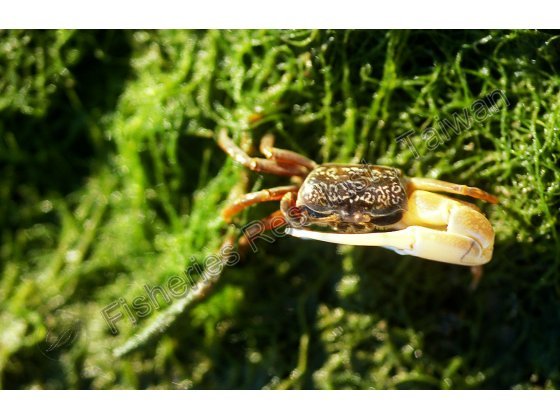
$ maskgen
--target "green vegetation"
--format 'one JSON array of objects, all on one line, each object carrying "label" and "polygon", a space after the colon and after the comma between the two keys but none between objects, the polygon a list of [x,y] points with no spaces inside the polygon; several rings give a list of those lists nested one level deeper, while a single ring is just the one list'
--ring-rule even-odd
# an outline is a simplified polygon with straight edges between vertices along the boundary
[{"label": "green vegetation", "polygon": [[[533,31],[195,31],[127,32],[56,31],[0,32],[0,387],[5,388],[499,388],[560,388],[560,239],[557,219],[560,208],[560,35]],[[399,167],[412,176],[424,176],[477,186],[500,196],[499,206],[481,205],[496,229],[495,253],[476,289],[472,288],[469,268],[432,262],[376,248],[352,248],[285,237],[271,244],[258,240],[259,249],[224,271],[208,297],[172,313],[162,294],[158,296],[160,308],[131,324],[126,313],[116,323],[120,334],[112,335],[101,310],[121,298],[129,305],[149,288],[160,286],[218,250],[228,230],[219,213],[225,202],[243,191],[286,183],[284,178],[251,174],[228,159],[215,144],[213,134],[225,126],[236,141],[255,147],[263,133],[274,132],[278,144],[322,162],[366,161]],[[509,107],[502,103],[493,114],[434,146],[419,135],[499,89],[507,96]],[[119,358],[112,353],[164,315],[174,321]],[[269,202],[245,212],[238,224],[267,215],[278,206]],[[395,139],[412,129],[414,150]]]}]

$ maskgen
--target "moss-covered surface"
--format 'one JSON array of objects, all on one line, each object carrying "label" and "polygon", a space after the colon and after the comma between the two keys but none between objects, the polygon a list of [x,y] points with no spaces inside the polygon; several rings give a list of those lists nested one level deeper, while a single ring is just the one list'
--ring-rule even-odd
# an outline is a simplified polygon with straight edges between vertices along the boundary
[{"label": "moss-covered surface", "polygon": [[[43,32],[0,32],[0,385],[4,388],[551,388],[560,387],[560,241],[557,221],[560,201],[560,36],[540,31],[390,31],[281,31]],[[496,229],[495,254],[477,288],[472,290],[469,269],[400,255],[384,249],[344,247],[289,238],[258,242],[258,253],[249,252],[241,262],[225,269],[208,298],[174,314],[160,294],[159,307],[132,325],[124,310],[113,336],[100,311],[122,298],[128,307],[149,288],[168,285],[168,280],[217,251],[228,229],[218,214],[226,201],[242,191],[285,183],[283,178],[250,174],[226,158],[213,141],[213,133],[225,126],[237,141],[252,138],[254,146],[265,132],[275,133],[278,146],[298,151],[320,162],[365,161],[400,167],[409,175],[432,177],[481,187],[501,197],[499,206],[481,205]],[[489,114],[446,138],[422,140],[421,133],[471,109],[474,103],[499,89],[506,97]],[[163,316],[175,321],[119,358],[113,352]],[[247,211],[239,223],[261,217],[278,207],[272,202]],[[411,148],[396,139],[411,130]]]}]

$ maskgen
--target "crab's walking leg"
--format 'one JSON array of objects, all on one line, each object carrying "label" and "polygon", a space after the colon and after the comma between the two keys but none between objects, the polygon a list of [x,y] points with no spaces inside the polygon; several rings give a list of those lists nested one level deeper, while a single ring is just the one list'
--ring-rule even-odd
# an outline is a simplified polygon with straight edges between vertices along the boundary
[{"label": "crab's walking leg", "polygon": [[494,232],[488,220],[479,211],[464,205],[459,201],[425,191],[415,191],[409,198],[409,207],[402,221],[410,226],[404,229],[390,232],[377,232],[365,234],[346,234],[328,233],[288,228],[285,232],[295,237],[314,239],[333,243],[366,246],[380,246],[388,248],[400,253],[437,261],[461,265],[474,266],[487,263],[492,257],[494,238]]},{"label": "crab's walking leg", "polygon": [[298,191],[299,187],[295,185],[283,186],[258,191],[246,194],[240,197],[223,209],[222,214],[223,219],[228,223],[234,215],[240,212],[247,207],[257,203],[271,201],[280,201],[285,194]]},{"label": "crab's walking leg", "polygon": [[498,198],[478,188],[459,184],[456,184],[438,180],[426,178],[409,178],[408,180],[409,186],[414,190],[420,190],[436,192],[444,192],[468,196],[486,201],[494,204],[498,204]]},{"label": "crab's walking leg", "polygon": [[267,134],[261,139],[260,146],[260,150],[263,155],[270,159],[280,162],[300,165],[310,170],[314,169],[317,165],[317,163],[310,159],[302,155],[292,151],[273,147],[274,145],[274,138],[272,134]]},{"label": "crab's walking leg", "polygon": [[225,129],[223,129],[219,132],[217,142],[220,147],[237,162],[246,167],[256,172],[261,172],[275,174],[281,176],[306,176],[310,170],[307,167],[303,166],[297,162],[279,161],[258,158],[249,156],[241,149],[229,138]]},{"label": "crab's walking leg", "polygon": [[[269,230],[274,230],[287,224],[285,219],[280,210],[277,210],[268,216],[258,221],[253,222],[242,229],[243,234],[239,241],[239,247],[242,253],[244,253],[249,245],[255,250],[253,242],[265,232]],[[267,242],[269,242],[271,238],[263,235],[262,237]]]}]

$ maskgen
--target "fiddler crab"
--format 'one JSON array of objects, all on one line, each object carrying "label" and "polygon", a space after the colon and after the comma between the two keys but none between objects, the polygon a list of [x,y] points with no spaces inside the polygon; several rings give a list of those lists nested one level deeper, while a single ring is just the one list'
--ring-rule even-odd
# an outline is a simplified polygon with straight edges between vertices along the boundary
[{"label": "fiddler crab", "polygon": [[260,142],[260,151],[266,158],[250,157],[228,137],[227,132],[224,128],[219,133],[217,140],[219,146],[237,162],[253,171],[291,177],[295,181],[293,185],[281,186],[246,194],[227,206],[221,215],[227,221],[247,207],[257,203],[269,201],[280,201],[280,209],[262,220],[265,229],[277,228],[279,224],[288,225],[284,233],[295,237],[356,246],[379,246],[390,249],[398,253],[448,263],[469,266],[479,266],[491,261],[494,242],[494,231],[489,221],[475,205],[440,193],[449,193],[472,197],[496,204],[499,200],[494,196],[478,188],[427,178],[405,177],[399,169],[385,166],[365,164],[319,164],[295,152],[274,147],[274,137],[268,133]]}]

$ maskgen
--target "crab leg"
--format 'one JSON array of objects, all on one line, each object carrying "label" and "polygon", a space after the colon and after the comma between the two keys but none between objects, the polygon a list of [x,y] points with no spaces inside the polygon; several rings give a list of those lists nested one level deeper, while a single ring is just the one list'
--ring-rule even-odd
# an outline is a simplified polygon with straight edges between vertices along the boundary
[{"label": "crab leg", "polygon": [[436,192],[444,192],[468,196],[486,201],[493,204],[498,204],[498,198],[478,188],[464,185],[451,183],[439,180],[424,178],[408,178],[408,182],[410,187],[415,190],[420,190]]},{"label": "crab leg", "polygon": [[[232,157],[235,161],[253,171],[258,172],[269,173],[281,176],[306,176],[310,170],[306,167],[301,165],[299,161],[278,160],[278,161],[254,157],[250,157],[229,138],[225,129],[223,129],[219,132],[217,142],[221,149]],[[265,144],[265,151],[270,152],[270,156],[274,156],[275,150],[282,150],[280,149],[275,149]],[[269,145],[271,140],[267,140]]]},{"label": "crab leg", "polygon": [[[287,223],[281,211],[277,210],[268,216],[243,228],[243,234],[239,241],[239,248],[244,251],[249,245],[256,252],[257,248],[254,248],[253,242],[265,232],[269,230],[274,230],[286,224]],[[270,242],[270,238],[263,236],[262,237],[265,242]]]},{"label": "crab leg", "polygon": [[380,246],[391,249],[398,253],[415,256],[427,259],[461,265],[474,266],[487,263],[492,257],[494,238],[494,232],[488,220],[478,211],[464,204],[457,200],[424,191],[415,191],[409,198],[409,207],[403,218],[403,222],[410,226],[402,230],[387,232],[377,232],[365,234],[344,234],[319,232],[290,228],[286,229],[287,234],[297,237],[319,240],[332,243],[365,246]]},{"label": "crab leg", "polygon": [[223,209],[222,214],[223,219],[228,223],[234,215],[240,212],[247,207],[257,203],[271,201],[280,201],[284,195],[290,192],[297,192],[300,186],[292,185],[290,186],[282,186],[269,189],[266,189],[250,193],[243,195]]},{"label": "crab leg", "polygon": [[310,170],[314,169],[317,165],[317,163],[310,159],[302,155],[289,150],[281,149],[273,147],[274,143],[274,138],[272,134],[267,134],[261,139],[260,146],[260,151],[267,159],[271,159],[280,162],[300,165]]}]

